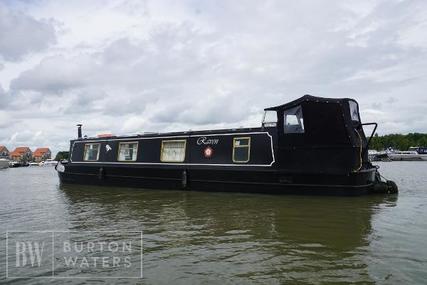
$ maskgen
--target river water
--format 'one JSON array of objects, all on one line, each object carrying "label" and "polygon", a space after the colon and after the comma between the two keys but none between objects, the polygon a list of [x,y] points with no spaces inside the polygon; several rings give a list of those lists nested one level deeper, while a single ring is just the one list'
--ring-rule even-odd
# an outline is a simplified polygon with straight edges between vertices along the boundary
[{"label": "river water", "polygon": [[[427,280],[427,162],[385,162],[379,164],[382,175],[398,183],[400,194],[392,196],[335,197],[293,196],[280,196],[232,193],[212,193],[158,190],[146,190],[60,185],[54,169],[49,167],[35,167],[0,170],[0,269],[0,283],[21,284],[45,284],[49,282],[60,284],[100,284],[104,283],[143,284],[303,284],[355,283],[366,284],[425,284]],[[89,240],[119,240],[136,239],[131,234],[142,231],[142,246],[135,246],[130,256],[132,262],[142,261],[142,266],[122,267],[73,267],[61,263],[61,256],[54,257],[55,265],[51,267],[35,266],[18,268],[15,238],[21,241],[44,240],[49,246],[51,240],[79,241],[87,246]],[[122,278],[139,275],[142,268],[143,279]],[[83,251],[78,258],[91,255],[90,251]],[[55,269],[54,278],[48,278]]]}]

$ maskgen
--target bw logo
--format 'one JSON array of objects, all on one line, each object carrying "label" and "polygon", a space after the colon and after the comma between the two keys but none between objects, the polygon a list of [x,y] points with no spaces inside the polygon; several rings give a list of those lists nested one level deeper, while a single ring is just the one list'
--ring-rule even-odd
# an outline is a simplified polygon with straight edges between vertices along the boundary
[{"label": "bw logo", "polygon": [[12,232],[6,232],[6,278],[22,278],[35,277],[39,278],[48,276],[52,276],[54,261],[53,257],[54,249],[53,237],[51,232],[36,231],[32,232]]},{"label": "bw logo", "polygon": [[44,242],[16,242],[16,267],[23,267],[27,266],[36,267],[40,267],[42,262],[42,258],[45,244]]}]

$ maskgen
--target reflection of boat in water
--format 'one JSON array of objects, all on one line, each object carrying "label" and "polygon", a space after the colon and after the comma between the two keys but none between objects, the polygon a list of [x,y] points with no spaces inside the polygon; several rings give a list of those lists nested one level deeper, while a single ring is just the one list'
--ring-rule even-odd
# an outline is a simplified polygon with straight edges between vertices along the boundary
[{"label": "reflection of boat in water", "polygon": [[[358,280],[362,284],[371,284],[369,269],[369,260],[365,254],[374,238],[372,220],[386,205],[388,209],[396,204],[397,196],[363,196],[350,199],[339,197],[328,197],[274,196],[264,195],[209,193],[177,191],[157,191],[153,190],[139,191],[123,188],[107,188],[61,184],[60,189],[67,204],[66,210],[70,218],[69,226],[71,230],[91,230],[102,225],[111,225],[122,230],[144,230],[144,259],[152,265],[161,256],[164,263],[174,263],[175,268],[181,266],[189,271],[192,265],[201,268],[212,265],[215,259],[222,258],[217,262],[235,262],[247,268],[248,272],[255,269],[249,263],[254,262],[258,270],[263,270],[273,279],[278,275],[298,278],[300,283],[315,284],[318,280],[312,280],[313,276],[298,276],[303,268],[320,269],[327,270],[331,280],[342,281],[343,274],[353,275],[351,280]],[[147,269],[151,275],[155,275],[157,266]],[[191,255],[186,260],[183,251]],[[95,215],[98,219],[86,219]],[[193,262],[196,257],[197,265]],[[168,254],[172,252],[182,254]]]},{"label": "reflection of boat in water", "polygon": [[363,129],[364,125],[376,125],[376,123],[362,123],[359,114],[359,107],[355,100],[346,98],[340,99],[323,98],[306,95],[294,101],[278,106],[265,109],[266,113],[277,119],[273,122],[265,120],[260,128],[251,128],[182,132],[158,134],[147,134],[132,136],[89,138],[82,137],[80,124],[78,131],[78,138],[70,142],[70,160],[58,163],[56,169],[62,183],[161,189],[178,189],[208,191],[227,191],[273,193],[277,194],[356,195],[371,193],[397,193],[397,187],[392,181],[382,182],[377,168],[369,162],[367,152],[372,135],[367,139]]},{"label": "reflection of boat in water", "polygon": [[[232,229],[253,229],[252,234],[261,236],[270,233],[274,227],[274,234],[283,236],[283,238],[301,243],[320,243],[324,245],[351,248],[362,246],[369,240],[368,236],[371,231],[371,217],[384,203],[389,207],[395,206],[398,196],[364,196],[347,199],[343,197],[330,197],[326,198],[293,196],[276,197],[268,195],[238,194],[230,196],[222,193],[206,194],[201,192],[159,191],[152,190],[140,191],[133,191],[129,188],[106,188],[94,186],[87,186],[60,184],[60,190],[66,195],[70,210],[74,213],[79,213],[91,208],[92,214],[102,219],[102,213],[108,213],[108,223],[120,223],[124,212],[131,217],[148,218],[155,222],[173,220],[191,224],[195,222],[208,225],[210,229],[220,235]],[[97,225],[90,225],[90,220],[85,219],[80,221],[89,229]],[[146,231],[156,230],[150,224]],[[99,220],[93,220],[92,223],[99,223]],[[175,229],[173,225],[168,225]]]},{"label": "reflection of boat in water", "polygon": [[9,160],[2,158],[0,158],[0,169],[10,168],[9,167]]}]

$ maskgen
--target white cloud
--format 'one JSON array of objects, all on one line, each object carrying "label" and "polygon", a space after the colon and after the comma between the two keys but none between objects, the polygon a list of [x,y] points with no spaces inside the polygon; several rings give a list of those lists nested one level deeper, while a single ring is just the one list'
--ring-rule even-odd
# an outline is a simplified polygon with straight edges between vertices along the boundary
[{"label": "white cloud", "polygon": [[[353,97],[360,102],[363,120],[380,122],[379,133],[426,131],[427,116],[422,108],[427,108],[425,91],[427,86],[427,52],[423,34],[427,16],[427,3],[423,1],[360,1],[356,2],[330,1],[326,4],[316,1],[179,1],[73,1],[61,2],[48,0],[4,7],[2,11],[20,27],[27,27],[32,22],[31,29],[21,28],[25,46],[20,50],[0,49],[0,76],[4,91],[0,86],[0,95],[6,103],[0,106],[2,123],[0,137],[0,144],[23,144],[34,145],[47,143],[56,150],[66,147],[69,139],[75,136],[75,123],[84,123],[84,131],[92,135],[103,132],[124,133],[231,127],[258,124],[262,109],[267,106],[280,104],[308,93],[330,97]],[[0,24],[1,39],[8,38],[7,25]]]},{"label": "white cloud", "polygon": [[41,51],[46,49],[50,44],[55,43],[56,39],[55,34],[55,30],[52,23],[47,20],[37,20],[32,17],[21,12],[13,10],[2,4],[0,4],[0,56],[5,60],[18,60],[28,53]]}]

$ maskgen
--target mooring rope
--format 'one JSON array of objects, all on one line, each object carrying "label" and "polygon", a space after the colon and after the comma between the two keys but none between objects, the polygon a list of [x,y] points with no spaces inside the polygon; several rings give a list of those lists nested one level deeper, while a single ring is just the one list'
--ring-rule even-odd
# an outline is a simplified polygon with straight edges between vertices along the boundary
[{"label": "mooring rope", "polygon": [[363,153],[363,144],[362,139],[358,131],[356,130],[358,129],[354,129],[356,132],[359,138],[360,144],[359,158],[360,164],[358,168],[354,170],[353,171],[353,172],[357,172],[362,168],[363,164],[362,151]]}]

